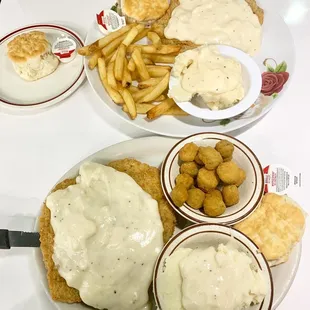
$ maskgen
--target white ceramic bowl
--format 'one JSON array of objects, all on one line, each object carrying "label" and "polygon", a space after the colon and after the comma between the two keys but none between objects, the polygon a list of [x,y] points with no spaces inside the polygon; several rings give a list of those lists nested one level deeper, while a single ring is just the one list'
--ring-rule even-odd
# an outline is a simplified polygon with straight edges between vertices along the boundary
[{"label": "white ceramic bowl", "polygon": [[[223,110],[213,111],[206,107],[201,107],[191,102],[179,102],[175,100],[176,104],[184,111],[191,115],[201,119],[214,120],[218,120],[230,118],[240,114],[244,112],[252,106],[259,96],[262,85],[261,71],[255,61],[249,55],[238,49],[229,46],[221,45],[217,46],[222,55],[234,58],[239,61],[242,67],[242,75],[244,83],[245,96],[241,101],[232,107]],[[170,75],[169,88],[170,89],[180,84],[180,79],[177,78]]]},{"label": "white ceramic bowl", "polygon": [[172,238],[165,246],[158,257],[155,267],[153,277],[153,289],[156,303],[159,310],[166,310],[161,308],[161,299],[160,288],[157,281],[158,276],[162,273],[164,273],[166,260],[176,249],[183,248],[195,248],[200,247],[205,248],[209,246],[216,246],[222,243],[226,244],[234,238],[236,248],[240,251],[246,252],[248,256],[252,258],[253,262],[257,268],[261,270],[267,284],[267,294],[261,303],[247,308],[247,310],[272,310],[273,294],[273,283],[270,269],[266,260],[255,244],[247,237],[243,234],[236,230],[227,226],[202,223],[204,224],[199,224],[193,225],[183,230]]},{"label": "white ceramic bowl", "polygon": [[[218,224],[233,225],[249,216],[258,206],[264,191],[264,178],[262,166],[252,150],[242,142],[234,138],[227,135],[216,133],[200,133],[188,137],[177,143],[168,153],[161,167],[161,182],[164,193],[168,201],[177,212],[191,222],[198,223],[204,222]],[[233,160],[246,172],[246,179],[243,184],[239,187],[239,193],[240,199],[239,203],[226,209],[225,213],[217,217],[210,217],[199,210],[195,210],[185,203],[182,207],[175,206],[170,196],[171,191],[175,185],[175,180],[179,172],[180,165],[178,155],[181,148],[186,144],[192,142],[200,146],[215,146],[217,142],[224,139],[234,144]]]}]

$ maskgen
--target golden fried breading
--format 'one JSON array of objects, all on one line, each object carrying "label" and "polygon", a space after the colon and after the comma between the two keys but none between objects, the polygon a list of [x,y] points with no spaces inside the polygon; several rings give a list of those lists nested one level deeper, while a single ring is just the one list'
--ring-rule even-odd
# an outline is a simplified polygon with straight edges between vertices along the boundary
[{"label": "golden fried breading", "polygon": [[223,187],[222,192],[223,199],[226,206],[229,207],[234,205],[238,203],[239,201],[239,193],[238,189],[236,185],[227,185]]},{"label": "golden fried breading", "polygon": [[182,173],[177,176],[175,181],[176,183],[176,185],[182,185],[186,187],[188,189],[192,186],[194,185],[194,179],[190,175],[185,173]]},{"label": "golden fried breading", "polygon": [[201,159],[200,159],[198,154],[197,154],[194,160],[198,165],[203,166],[204,164]]},{"label": "golden fried breading", "polygon": [[208,191],[208,194],[212,196],[217,197],[219,199],[223,200],[222,194],[220,190],[216,189],[215,189]]},{"label": "golden fried breading", "polygon": [[206,214],[211,217],[214,217],[222,215],[225,212],[226,208],[226,207],[222,199],[221,200],[218,196],[211,193],[207,193],[204,200],[203,205],[205,214]]},{"label": "golden fried breading", "polygon": [[[153,23],[152,28],[152,29],[158,33],[162,36],[162,43],[165,44],[182,45],[182,47],[181,52],[198,47],[199,46],[190,41],[180,41],[176,39],[166,39],[164,36],[164,30],[168,24],[169,20],[174,9],[180,4],[179,0],[171,0],[170,5],[168,9],[164,15],[159,19]],[[258,17],[260,24],[263,24],[264,18],[264,11],[256,4],[256,0],[245,0],[249,5],[251,8],[253,13]]]},{"label": "golden fried breading", "polygon": [[169,6],[168,0],[122,0],[121,4],[122,6],[122,12],[130,18],[136,21],[146,21],[155,20],[159,18],[164,15]]},{"label": "golden fried breading", "polygon": [[[165,243],[170,239],[174,231],[176,223],[176,218],[173,210],[164,197],[161,187],[159,172],[158,168],[152,167],[133,159],[125,159],[112,162],[108,165],[121,172],[124,172],[131,176],[142,189],[151,195],[153,199],[157,200],[158,204],[159,212],[163,225],[163,239]],[[53,253],[54,233],[50,221],[51,213],[44,202],[42,210],[42,213],[40,217],[40,232],[41,250],[43,255],[43,259],[47,272],[47,276],[51,297],[56,301],[68,303],[76,303],[81,302],[78,290],[75,289],[68,286],[65,280],[60,276],[52,258]],[[60,189],[64,189],[71,185],[76,184],[75,179],[67,179],[57,185],[53,190],[53,192]]]},{"label": "golden fried breading", "polygon": [[198,150],[199,147],[194,143],[187,143],[180,149],[179,154],[179,159],[182,161],[186,162],[190,162],[194,161],[195,158],[197,154]]},{"label": "golden fried breading", "polygon": [[241,168],[239,168],[239,178],[237,182],[235,184],[238,188],[245,180],[246,179],[246,175],[245,171]]},{"label": "golden fried breading", "polygon": [[[77,303],[82,301],[79,295],[79,291],[74,288],[69,287],[64,279],[60,276],[52,258],[53,254],[54,234],[50,221],[51,213],[44,202],[42,210],[42,213],[40,217],[40,234],[41,250],[43,255],[43,259],[47,272],[47,276],[48,284],[51,296],[53,300],[61,302],[72,303]],[[58,190],[67,188],[68,186],[76,184],[75,179],[66,179],[57,185],[52,191],[53,192]]]},{"label": "golden fried breading", "polygon": [[188,193],[187,188],[183,185],[179,185],[181,184],[177,185],[173,188],[171,193],[171,197],[175,205],[179,207],[182,207],[184,203],[185,203],[188,198]]},{"label": "golden fried breading", "polygon": [[109,166],[117,170],[117,171],[124,172],[133,178],[138,185],[145,191],[151,195],[153,199],[157,200],[157,201],[164,197],[164,195],[161,186],[159,169],[154,167],[149,166],[148,164],[142,163],[134,159],[124,159],[111,162],[107,165]]},{"label": "golden fried breading", "polygon": [[188,205],[195,209],[200,209],[202,206],[203,202],[205,198],[205,193],[199,189],[198,188],[188,189],[188,198],[186,201]]},{"label": "golden fried breading", "polygon": [[181,164],[180,169],[180,173],[185,174],[183,173],[190,175],[192,177],[193,177],[197,176],[199,168],[198,167],[196,163],[197,162],[185,162]]},{"label": "golden fried breading", "polygon": [[225,183],[230,185],[235,184],[239,181],[240,175],[239,167],[238,166],[235,162],[230,161],[228,162],[224,162],[218,166],[217,171],[217,173],[221,181]]},{"label": "golden fried breading", "polygon": [[259,207],[247,218],[233,227],[239,230],[249,237],[259,248],[272,266],[286,262],[295,244],[299,242],[303,235],[305,227],[305,216],[303,211],[296,202],[295,202],[286,195],[282,196],[276,194],[270,193],[264,196]]},{"label": "golden fried breading", "polygon": [[208,147],[200,147],[199,150],[198,155],[200,159],[204,164],[206,169],[211,170],[215,170],[223,161],[223,159],[220,153],[212,147],[210,146],[206,146]]},{"label": "golden fried breading", "polygon": [[221,140],[216,144],[215,149],[221,154],[222,158],[226,161],[229,159],[227,158],[232,158],[233,153],[234,149],[234,145],[230,142],[227,140]]},{"label": "golden fried breading", "polygon": [[198,173],[197,180],[198,187],[202,190],[206,192],[212,189],[215,189],[219,183],[219,180],[217,175],[216,175],[215,171],[210,171],[204,168],[201,168]]}]

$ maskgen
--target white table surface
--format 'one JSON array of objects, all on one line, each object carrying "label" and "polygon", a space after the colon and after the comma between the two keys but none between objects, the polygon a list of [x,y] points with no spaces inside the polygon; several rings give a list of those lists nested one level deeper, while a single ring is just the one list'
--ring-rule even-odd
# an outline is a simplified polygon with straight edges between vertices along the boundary
[{"label": "white table surface", "polygon": [[[21,224],[14,221],[10,216],[21,215],[37,216],[42,201],[49,190],[63,173],[80,160],[98,150],[118,142],[151,134],[127,124],[107,109],[104,114],[97,113],[100,102],[86,81],[77,92],[59,105],[40,114],[24,116],[7,115],[0,112],[0,228],[22,229]],[[310,187],[309,177],[310,173],[309,157],[310,151],[308,133],[310,129],[309,104],[310,34],[310,0],[272,0],[266,9],[278,11],[289,25],[295,41],[296,49],[296,68],[289,88],[274,109],[253,127],[233,133],[254,150],[264,166],[273,163],[280,163],[287,166],[295,173],[302,173],[302,187],[292,189],[289,194],[302,205],[309,214],[310,208],[306,189]],[[68,25],[77,31],[84,37],[96,13],[104,7],[104,0],[55,0],[51,1],[41,0],[2,0],[0,7],[0,36],[18,27],[39,22],[50,22]],[[30,310],[54,309],[53,305],[43,306],[38,295],[43,296],[44,292],[38,283],[32,264],[32,257],[28,248],[8,251],[0,251],[0,308],[4,310]],[[303,252],[299,270],[295,280],[286,298],[278,308],[280,310],[303,310],[310,309],[309,287],[306,283],[310,274],[310,231],[308,227],[303,240]]]}]

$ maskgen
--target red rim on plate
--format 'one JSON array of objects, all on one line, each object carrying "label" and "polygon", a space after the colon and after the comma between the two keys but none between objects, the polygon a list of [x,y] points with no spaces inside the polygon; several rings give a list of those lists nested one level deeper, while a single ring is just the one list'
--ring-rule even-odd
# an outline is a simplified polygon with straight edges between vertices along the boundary
[{"label": "red rim on plate", "polygon": [[[0,40],[0,45],[13,36],[19,33],[29,29],[37,28],[41,27],[55,29],[63,31],[68,33],[76,40],[80,43],[81,47],[85,46],[82,40],[78,35],[78,34],[71,30],[62,26],[60,26],[52,24],[35,24],[33,25],[25,26],[25,27],[17,29],[7,34],[3,37]],[[25,105],[11,102],[5,100],[0,97],[0,102],[13,106],[23,107],[24,108],[28,107],[41,105],[48,102],[52,101],[60,97],[71,89],[79,80],[84,72],[84,66],[83,64],[81,71],[78,76],[72,84],[65,90],[56,96],[53,97],[43,101],[29,104]]]}]

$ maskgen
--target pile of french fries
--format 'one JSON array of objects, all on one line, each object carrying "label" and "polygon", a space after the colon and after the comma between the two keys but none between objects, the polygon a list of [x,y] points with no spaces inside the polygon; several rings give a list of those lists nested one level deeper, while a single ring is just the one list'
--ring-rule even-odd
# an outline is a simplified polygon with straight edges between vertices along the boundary
[{"label": "pile of french fries", "polygon": [[[162,115],[188,115],[177,106],[173,100],[167,97],[167,93],[171,68],[169,64],[173,64],[176,56],[180,51],[181,46],[175,45],[166,45],[162,44],[160,35],[150,28],[146,28],[141,24],[129,24],[115,32],[113,32],[91,44],[79,49],[78,53],[83,56],[89,56],[88,66],[92,70],[97,67],[101,81],[107,92],[115,103],[122,106],[123,111],[127,113],[131,119],[135,119],[138,114],[146,114],[148,119],[154,119]],[[149,45],[134,44],[145,37],[152,43]]]}]

